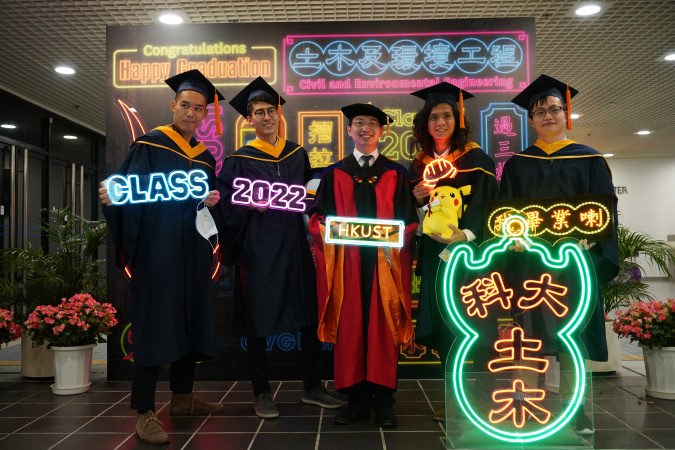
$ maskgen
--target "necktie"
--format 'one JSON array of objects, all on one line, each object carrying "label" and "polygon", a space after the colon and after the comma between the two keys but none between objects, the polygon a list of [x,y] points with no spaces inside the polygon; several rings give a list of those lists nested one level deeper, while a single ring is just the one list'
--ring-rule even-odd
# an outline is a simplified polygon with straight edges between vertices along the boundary
[{"label": "necktie", "polygon": [[373,156],[371,155],[363,155],[361,158],[363,162],[362,167],[368,167],[370,166],[370,162],[373,158]]}]

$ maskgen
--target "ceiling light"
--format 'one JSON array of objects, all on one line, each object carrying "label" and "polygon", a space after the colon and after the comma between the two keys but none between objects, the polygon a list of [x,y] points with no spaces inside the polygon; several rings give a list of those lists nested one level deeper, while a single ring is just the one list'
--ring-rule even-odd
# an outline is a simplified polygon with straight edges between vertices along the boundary
[{"label": "ceiling light", "polygon": [[72,68],[68,66],[59,66],[54,69],[57,73],[68,75],[71,75],[75,73],[75,70]]},{"label": "ceiling light", "polygon": [[587,16],[591,15],[596,14],[600,12],[601,8],[599,5],[593,4],[588,4],[579,7],[575,10],[575,14],[579,16]]},{"label": "ceiling light", "polygon": [[0,127],[7,129],[15,129],[16,127],[15,125],[9,124],[4,124],[0,125]]},{"label": "ceiling light", "polygon": [[615,155],[611,153],[607,153],[602,156],[607,157],[611,157]]},{"label": "ceiling light", "polygon": [[178,15],[171,13],[167,13],[159,16],[159,21],[165,24],[171,25],[175,25],[183,23],[183,18]]},{"label": "ceiling light", "polygon": [[576,119],[580,118],[580,115],[576,113],[572,113],[574,114],[571,114],[570,118],[572,119]]},{"label": "ceiling light", "polygon": [[642,130],[637,132],[638,135],[647,135],[651,134],[651,131],[647,130]]},{"label": "ceiling light", "polygon": [[71,135],[63,135],[64,139],[68,139],[73,140],[77,139],[77,136]]},{"label": "ceiling light", "polygon": [[665,56],[664,59],[667,61],[675,61],[675,52],[674,52]]}]

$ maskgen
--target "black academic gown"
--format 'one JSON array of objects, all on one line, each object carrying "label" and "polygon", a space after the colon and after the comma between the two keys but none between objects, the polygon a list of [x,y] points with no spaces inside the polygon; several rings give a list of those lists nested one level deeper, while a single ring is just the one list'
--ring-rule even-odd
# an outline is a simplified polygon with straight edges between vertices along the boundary
[{"label": "black academic gown", "polygon": [[[515,155],[505,164],[500,186],[501,199],[510,199],[556,197],[595,194],[611,194],[614,199],[614,219],[617,224],[617,198],[614,193],[611,172],[605,158],[597,151],[590,147],[568,140],[559,141],[549,145],[539,139],[534,145]],[[615,231],[615,239],[608,242],[599,242],[589,250],[595,269],[597,280],[595,307],[585,330],[581,335],[591,360],[607,361],[607,348],[605,335],[604,314],[601,291],[603,285],[613,280],[619,271],[618,250]]]},{"label": "black academic gown", "polygon": [[[213,284],[211,278],[212,248],[208,241],[197,232],[195,223],[198,201],[189,196],[188,200],[116,205],[103,208],[109,232],[116,246],[116,265],[122,269],[126,268],[131,276],[131,312],[135,367],[154,366],[179,360],[187,356],[202,359],[215,356],[215,328]],[[209,190],[215,189],[215,161],[204,145],[193,138],[189,144],[170,127],[159,127],[138,138],[132,146],[117,174],[138,174],[143,184],[144,176],[158,171],[167,174],[175,170],[189,171],[195,169],[204,170],[208,176]]]},{"label": "black academic gown", "polygon": [[[485,202],[499,198],[499,193],[493,160],[476,143],[468,143],[463,154],[459,156],[454,152],[449,154],[445,159],[451,162],[458,170],[455,177],[442,180],[438,185],[448,185],[458,189],[467,185],[471,186],[470,194],[463,198],[463,204],[467,206],[458,222],[458,228],[462,230],[469,229],[476,237],[475,244],[480,245],[484,239],[485,219]],[[438,267],[442,261],[438,255],[448,246],[432,239],[426,235],[422,235],[419,240],[416,273],[421,279],[415,331],[415,342],[445,353],[455,339],[440,315],[438,300],[442,294],[441,285],[437,279]],[[409,176],[413,185],[423,181],[422,177],[426,165],[435,159],[424,152],[420,152],[413,161],[409,170]]]},{"label": "black academic gown", "polygon": [[305,148],[280,137],[275,147],[259,139],[250,142],[225,159],[217,180],[217,184],[221,197],[216,216],[226,265],[235,265],[235,286],[234,331],[238,336],[258,338],[295,330],[317,324],[317,308],[315,270],[308,242],[302,213],[284,210],[267,209],[263,212],[230,202],[234,191],[233,180],[239,177],[304,186],[311,177],[311,169]]}]

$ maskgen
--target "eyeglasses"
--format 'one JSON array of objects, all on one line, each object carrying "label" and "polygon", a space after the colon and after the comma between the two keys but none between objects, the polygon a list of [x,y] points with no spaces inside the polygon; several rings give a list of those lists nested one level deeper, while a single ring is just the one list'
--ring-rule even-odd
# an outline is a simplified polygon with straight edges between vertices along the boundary
[{"label": "eyeglasses", "polygon": [[266,110],[260,109],[255,111],[254,113],[255,117],[259,119],[264,119],[266,112],[269,117],[276,117],[278,113],[277,109],[275,108],[270,108]]},{"label": "eyeglasses", "polygon": [[553,105],[547,109],[541,108],[539,108],[533,111],[531,115],[538,118],[543,118],[548,113],[552,116],[556,115],[565,109],[564,107]]},{"label": "eyeglasses", "polygon": [[356,120],[352,122],[351,126],[358,127],[356,128],[361,128],[366,126],[372,129],[376,129],[381,127],[379,123],[375,121],[371,121],[367,123],[363,121],[359,120]]}]

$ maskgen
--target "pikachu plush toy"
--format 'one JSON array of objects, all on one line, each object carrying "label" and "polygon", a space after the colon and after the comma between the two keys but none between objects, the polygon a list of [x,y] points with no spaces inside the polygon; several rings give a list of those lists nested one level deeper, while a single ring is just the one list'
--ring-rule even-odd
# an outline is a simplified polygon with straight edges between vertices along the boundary
[{"label": "pikachu plush toy", "polygon": [[430,235],[436,233],[440,234],[443,239],[447,239],[452,236],[453,230],[447,225],[452,224],[458,227],[458,221],[466,207],[463,203],[463,196],[470,194],[471,186],[467,185],[458,189],[450,186],[441,186],[437,187],[430,192],[430,203],[424,206],[425,216],[423,222],[423,234]]}]

